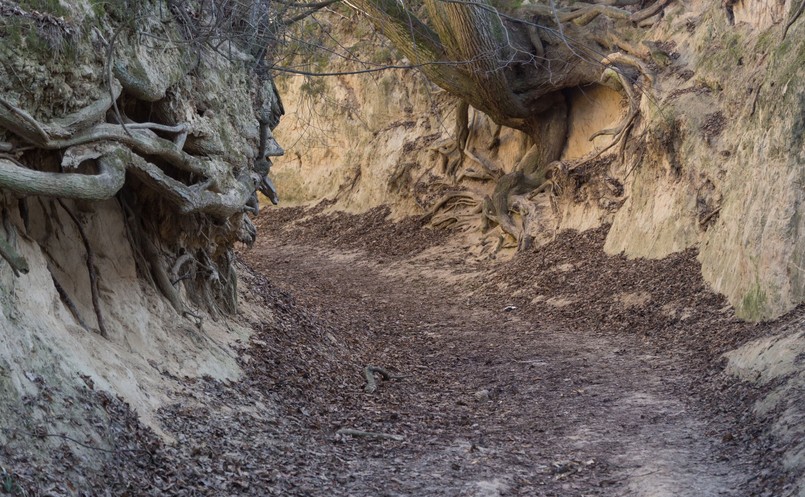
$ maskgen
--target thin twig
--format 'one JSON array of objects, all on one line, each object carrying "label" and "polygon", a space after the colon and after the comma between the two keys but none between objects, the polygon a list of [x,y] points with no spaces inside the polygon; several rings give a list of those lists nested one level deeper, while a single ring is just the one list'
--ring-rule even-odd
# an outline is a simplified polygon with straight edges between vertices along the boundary
[{"label": "thin twig", "polygon": [[355,437],[363,437],[372,438],[387,439],[397,441],[404,441],[406,438],[400,435],[390,434],[378,432],[370,432],[345,428],[337,430],[336,434],[341,435],[349,435]]}]

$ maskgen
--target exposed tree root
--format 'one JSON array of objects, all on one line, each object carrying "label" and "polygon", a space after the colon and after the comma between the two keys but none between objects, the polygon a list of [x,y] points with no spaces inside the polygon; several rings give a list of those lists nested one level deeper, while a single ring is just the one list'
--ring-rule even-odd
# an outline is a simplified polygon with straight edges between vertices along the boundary
[{"label": "exposed tree root", "polygon": [[242,215],[240,228],[238,232],[238,241],[245,244],[247,247],[251,247],[256,240],[257,236],[257,229],[252,222],[248,216],[245,213]]},{"label": "exposed tree root", "polygon": [[[202,212],[224,219],[243,210],[256,187],[246,172],[236,181],[227,181],[229,187],[222,194],[211,190],[221,188],[223,180],[218,182],[210,180],[191,187],[168,176],[162,169],[118,145],[110,144],[89,146],[85,143],[101,141],[115,141],[129,145],[139,152],[151,156],[157,156],[182,169],[206,177],[213,176],[211,165],[205,165],[200,160],[181,151],[176,144],[153,135],[150,130],[161,126],[151,123],[131,126],[133,134],[127,136],[119,125],[103,124],[95,126],[84,136],[75,136],[65,141],[52,141],[48,135],[40,145],[46,148],[68,148],[63,161],[63,167],[76,167],[85,160],[98,159],[99,175],[89,175],[70,173],[49,173],[21,168],[7,159],[0,159],[0,186],[17,193],[89,200],[102,200],[114,196],[124,184],[126,166],[130,167],[143,181],[162,193],[184,213]],[[179,126],[165,128],[180,134],[185,128]],[[18,123],[11,131],[20,130]]]},{"label": "exposed tree root", "polygon": [[510,201],[513,196],[528,193],[542,185],[545,181],[545,177],[534,177],[525,175],[521,170],[503,176],[498,182],[492,195],[485,200],[483,212],[486,218],[500,227],[503,231],[519,241],[523,230],[516,226],[510,212],[511,205]]},{"label": "exposed tree root", "polygon": [[554,105],[546,111],[540,123],[537,141],[521,159],[512,172],[501,177],[497,182],[493,194],[484,201],[483,213],[486,219],[500,228],[519,242],[523,233],[522,229],[516,226],[510,214],[510,201],[512,196],[528,193],[544,184],[549,178],[549,171],[554,168],[565,144],[567,132],[567,105],[563,95],[558,94],[554,96]]},{"label": "exposed tree root", "polygon": [[456,181],[459,182],[465,178],[475,179],[481,181],[496,180],[503,176],[504,172],[496,166],[482,157],[476,155],[467,148],[464,151],[466,158],[470,159],[480,166],[480,170],[477,171],[471,168],[467,168],[457,177]]},{"label": "exposed tree root", "polygon": [[[196,62],[166,58],[153,65],[151,55],[143,57],[132,38],[134,53],[126,60],[115,61],[115,43],[133,29],[131,22],[117,23],[109,43],[98,28],[94,33],[106,46],[105,76],[108,91],[75,112],[53,118],[40,116],[39,107],[50,116],[49,103],[73,105],[62,99],[28,103],[35,94],[23,88],[21,79],[12,90],[0,95],[0,190],[13,194],[28,232],[25,198],[33,196],[42,204],[44,225],[33,228],[44,251],[64,217],[55,203],[41,199],[53,196],[75,224],[85,248],[92,300],[100,334],[108,338],[111,324],[105,322],[99,290],[100,274],[93,248],[76,209],[84,204],[71,205],[63,200],[100,201],[117,196],[139,274],[162,294],[180,315],[202,319],[188,309],[200,303],[212,313],[237,311],[237,284],[232,247],[236,241],[253,244],[257,231],[245,213],[258,211],[257,189],[277,203],[276,188],[266,176],[271,167],[270,158],[285,153],[271,134],[284,110],[265,64],[266,38],[255,48],[255,39],[248,39],[249,46],[237,48],[248,52],[261,68],[251,67],[242,72],[252,88],[237,83],[238,111],[249,106],[254,115],[232,116],[224,121],[205,114],[208,106],[200,96],[195,102],[185,101],[181,95],[198,81],[178,82],[176,92],[165,92],[202,59],[198,36],[210,40],[225,33],[227,43],[235,43],[234,26],[209,26],[209,32],[187,31],[188,43],[174,42],[164,19],[137,28],[153,27],[160,33],[136,32],[166,42],[165,51],[192,52]],[[15,251],[16,243],[0,234],[0,256],[8,261],[16,275],[29,271],[26,261]],[[54,278],[54,285],[64,302],[82,326],[87,326],[63,286]],[[220,18],[217,6],[192,6],[196,14]],[[187,23],[199,24],[182,9],[169,9]],[[257,119],[256,136],[239,121]],[[197,111],[204,119],[182,117]],[[229,13],[225,16],[230,22],[241,14]],[[180,67],[164,67],[173,59]],[[25,12],[13,5],[14,16]],[[218,60],[210,61],[218,72]],[[239,61],[236,70],[246,66]]]},{"label": "exposed tree root", "polygon": [[258,152],[253,169],[258,176],[257,189],[262,193],[275,205],[280,201],[274,183],[267,177],[271,167],[270,157],[283,155],[284,151],[276,141],[271,131],[278,123],[277,117],[271,112],[272,102],[276,102],[283,113],[281,100],[272,82],[270,90],[266,85],[258,85],[258,98],[261,110],[258,114],[259,132],[260,139]]},{"label": "exposed tree root", "polygon": [[433,149],[442,156],[442,170],[447,177],[455,178],[457,171],[462,167],[465,156],[465,151],[468,141],[470,133],[469,118],[469,103],[463,99],[458,102],[455,112],[455,116],[454,137],[434,144]]},{"label": "exposed tree root", "polygon": [[796,8],[792,13],[786,23],[783,30],[782,35],[782,39],[785,39],[790,28],[798,19],[802,14],[805,9],[805,0],[801,0]]},{"label": "exposed tree root", "polygon": [[245,173],[237,180],[231,183],[224,193],[216,193],[209,189],[214,186],[211,181],[193,186],[188,186],[181,182],[172,178],[155,165],[136,155],[132,155],[129,165],[129,170],[143,182],[162,194],[165,199],[177,206],[180,212],[184,214],[201,213],[209,214],[222,219],[226,219],[235,214],[243,211],[244,207],[253,193],[254,185],[250,177]]},{"label": "exposed tree root", "polygon": [[162,257],[160,252],[151,240],[145,236],[140,236],[141,247],[146,260],[150,267],[152,276],[157,287],[178,313],[184,317],[186,308],[167,271],[162,261]]},{"label": "exposed tree root", "polygon": [[518,14],[528,16],[542,16],[554,19],[560,23],[565,23],[572,22],[579,26],[587,25],[600,15],[613,19],[629,19],[632,14],[625,10],[618,8],[618,2],[597,2],[593,3],[579,2],[565,8],[557,8],[553,5],[541,4],[526,5],[518,9]]},{"label": "exposed tree root", "polygon": [[629,19],[630,15],[628,11],[610,5],[600,4],[594,4],[587,7],[583,7],[566,14],[560,18],[563,22],[567,22],[571,21],[578,26],[585,26],[592,22],[597,16],[602,15],[611,19]]},{"label": "exposed tree root", "polygon": [[646,8],[636,12],[632,14],[629,18],[632,22],[638,23],[651,17],[657,14],[664,8],[669,4],[670,4],[672,0],[659,0],[652,5]]},{"label": "exposed tree root", "polygon": [[[192,278],[195,272],[196,261],[194,256],[189,253],[185,253],[177,258],[170,272],[170,276],[172,285],[176,285],[178,282],[188,278]],[[183,266],[190,263],[190,267],[187,273],[180,275],[180,272]]]},{"label": "exposed tree root", "polygon": [[88,237],[80,221],[77,217],[64,203],[62,199],[57,199],[57,202],[73,221],[79,233],[85,247],[86,255],[86,263],[89,275],[92,304],[95,312],[98,327],[100,335],[105,338],[109,337],[102,311],[100,306],[100,302],[97,273],[94,254]]},{"label": "exposed tree root", "polygon": [[220,282],[222,286],[221,299],[224,304],[225,310],[230,313],[236,313],[238,309],[237,288],[237,273],[235,267],[235,255],[231,250],[227,250],[225,254],[226,261],[222,268]]},{"label": "exposed tree root", "polygon": [[[19,193],[96,200],[110,198],[121,188],[125,180],[125,165],[134,167],[142,179],[172,200],[183,213],[202,212],[224,218],[243,211],[256,186],[247,172],[234,182],[215,172],[223,169],[208,160],[203,160],[186,153],[181,150],[188,128],[183,124],[172,126],[150,123],[127,124],[127,130],[120,124],[100,123],[64,138],[54,138],[53,133],[63,137],[64,125],[42,125],[26,112],[4,100],[0,100],[0,125],[40,148],[49,149],[68,149],[65,159],[71,157],[70,165],[74,167],[84,160],[98,159],[100,174],[93,176],[76,174],[68,175],[15,168],[7,159],[0,159],[0,186]],[[117,142],[144,156],[158,157],[173,166],[202,178],[210,178],[194,186],[188,186],[170,177],[160,168],[137,155],[129,153],[113,145],[96,146],[96,152],[88,144]],[[156,136],[152,130],[157,130],[177,133],[179,137],[175,143]],[[80,111],[75,116],[95,116],[97,110],[93,108]],[[79,117],[70,117],[67,122],[77,124]],[[282,152],[274,147],[268,153],[275,155]],[[81,151],[70,154],[71,147]],[[263,173],[262,182],[268,181]]]},{"label": "exposed tree root", "polygon": [[482,211],[482,205],[478,205],[466,214],[461,215],[448,213],[441,213],[435,216],[431,222],[431,225],[437,228],[447,228],[462,229],[471,226],[477,222],[478,216]]},{"label": "exposed tree root", "polygon": [[[601,79],[602,83],[614,88],[623,90],[627,98],[629,109],[626,116],[617,126],[597,132],[590,136],[590,141],[599,136],[614,136],[613,140],[605,147],[592,156],[589,160],[593,160],[620,143],[621,145],[618,156],[622,158],[628,136],[640,112],[640,99],[635,93],[633,85],[620,70],[609,68],[604,71]],[[603,59],[602,63],[609,65],[618,63],[635,67],[647,81],[649,86],[653,85],[653,78],[647,67],[637,58],[621,53],[613,53]]]},{"label": "exposed tree root", "polygon": [[520,199],[518,199],[512,203],[512,209],[519,214],[521,220],[522,228],[517,239],[518,245],[517,251],[524,251],[530,249],[533,244],[533,238],[529,233],[530,223],[532,216],[530,207]]},{"label": "exposed tree root", "polygon": [[467,205],[479,205],[483,200],[479,194],[469,191],[456,191],[447,193],[432,206],[429,212],[422,217],[422,222],[427,222],[431,220],[436,213],[452,203],[455,203]]},{"label": "exposed tree root", "polygon": [[[561,152],[566,136],[566,108],[563,100],[559,99],[552,110],[547,112],[542,122],[539,141],[523,156],[512,172],[498,177],[498,169],[493,169],[470,153],[464,154],[482,166],[482,172],[469,170],[458,178],[489,179],[494,178],[496,182],[494,191],[483,200],[481,210],[485,221],[484,231],[495,225],[517,242],[519,251],[528,248],[534,242],[528,235],[531,211],[521,200],[513,200],[520,195],[528,194],[528,200],[540,193],[550,190],[556,196],[559,185],[554,179],[565,166],[556,160]],[[591,141],[598,136],[613,136],[607,145],[585,160],[592,161],[614,147],[620,145],[618,155],[622,158],[629,135],[640,114],[640,98],[635,90],[634,85],[618,66],[634,67],[650,87],[653,83],[652,75],[644,63],[638,58],[619,52],[608,55],[602,61],[608,68],[603,71],[600,82],[623,92],[628,102],[628,110],[622,121],[612,128],[599,131],[588,137]],[[478,194],[463,191],[448,193],[433,206],[425,217],[435,226],[461,226],[467,223],[472,213],[476,212]],[[461,214],[455,212],[459,208],[469,208],[471,214]],[[511,215],[512,210],[520,213],[518,224]],[[607,9],[595,9],[590,12],[605,13]]]},{"label": "exposed tree root", "polygon": [[713,218],[719,214],[721,210],[721,206],[718,207],[714,209],[702,219],[699,223],[700,227],[706,228],[708,224]]},{"label": "exposed tree root", "polygon": [[64,288],[59,282],[55,276],[52,267],[48,263],[48,269],[51,274],[51,276],[54,286],[62,301],[82,328],[87,331],[91,331],[91,329],[83,318],[74,302]]},{"label": "exposed tree root", "polygon": [[[89,175],[74,173],[55,173],[36,171],[24,168],[9,160],[0,158],[0,187],[23,195],[37,195],[86,200],[103,200],[113,197],[122,187],[125,180],[125,152],[120,149],[98,149],[92,158],[97,158],[99,174],[95,175]],[[69,161],[73,156],[70,149],[65,155],[65,161]],[[82,158],[90,158],[87,154]]]},{"label": "exposed tree root", "polygon": [[119,97],[121,90],[121,86],[115,82],[110,95],[105,96],[77,111],[57,119],[47,124],[39,123],[35,118],[0,95],[0,126],[8,129],[31,143],[40,145],[54,139],[66,139],[90,127],[103,121],[107,112],[112,106],[112,101]]}]

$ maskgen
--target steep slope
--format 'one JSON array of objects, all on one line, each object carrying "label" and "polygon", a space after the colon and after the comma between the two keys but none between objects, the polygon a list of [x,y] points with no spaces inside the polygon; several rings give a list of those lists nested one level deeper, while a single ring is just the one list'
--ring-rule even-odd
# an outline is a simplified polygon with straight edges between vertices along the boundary
[{"label": "steep slope", "polygon": [[40,482],[53,481],[53,464],[60,468],[58,480],[79,489],[104,482],[118,457],[131,461],[143,454],[127,447],[138,430],[163,433],[154,413],[182,387],[178,378],[197,377],[233,380],[242,375],[234,343],[247,339],[252,330],[240,319],[231,316],[237,309],[234,243],[253,241],[254,229],[246,213],[256,210],[254,191],[265,178],[259,169],[260,116],[278,118],[277,102],[256,90],[274,90],[269,80],[260,80],[249,70],[252,59],[235,29],[217,43],[228,46],[226,55],[208,50],[203,43],[222,34],[211,29],[199,35],[197,23],[210,12],[157,1],[131,2],[0,1],[0,257],[0,396],[0,436],[3,492],[15,492],[13,473],[27,467],[27,477]]},{"label": "steep slope", "polygon": [[[320,313],[300,307],[260,276],[247,274],[247,288],[237,286],[236,242],[254,242],[255,187],[272,197],[268,156],[281,152],[270,136],[283,107],[249,50],[264,51],[250,33],[216,39],[215,26],[252,28],[235,13],[194,32],[209,3],[0,0],[0,306],[0,445],[2,491],[24,495],[28,489],[67,494],[265,493],[264,488],[308,494],[324,481],[349,489],[382,484],[373,476],[344,483],[345,454],[370,458],[381,452],[369,445],[355,450],[332,443],[334,424],[362,420],[361,367],[374,358],[395,359],[373,327],[387,324],[403,347],[414,323],[394,316],[421,312],[416,300],[429,292],[445,301],[434,315],[468,304],[448,295],[452,288],[405,279],[418,270],[462,281],[462,272],[440,271],[440,263],[404,266],[398,279],[350,266],[350,254],[338,254],[329,269],[346,279],[351,293],[378,285],[371,297],[353,294],[341,304],[338,282],[312,288]],[[646,415],[648,397],[674,394],[661,403],[663,436],[697,440],[679,447],[683,464],[662,453],[671,481],[648,480],[699,493],[731,488],[795,491],[789,476],[804,475],[802,336],[798,313],[758,329],[734,319],[725,305],[693,278],[695,248],[704,280],[727,297],[740,317],[755,320],[777,317],[804,300],[799,258],[803,22],[795,22],[796,5],[750,2],[668,4],[639,48],[655,79],[641,94],[641,116],[622,155],[589,159],[608,139],[589,135],[619,122],[627,110],[620,91],[601,84],[568,90],[570,132],[551,189],[517,197],[515,217],[533,244],[530,250],[488,225],[476,201],[493,192],[489,179],[509,172],[530,147],[528,138],[470,109],[465,148],[455,147],[456,102],[413,72],[281,82],[291,116],[283,142],[292,152],[275,172],[281,195],[298,202],[330,197],[319,209],[371,212],[364,218],[341,213],[301,221],[269,240],[289,247],[253,256],[269,277],[296,255],[321,260],[318,249],[293,251],[293,230],[317,232],[309,241],[321,247],[326,239],[381,255],[376,265],[450,241],[460,247],[451,263],[514,259],[473,281],[477,307],[508,308],[514,298],[529,328],[545,312],[571,326],[595,319],[636,319],[649,336],[655,325],[670,333],[680,326],[715,347],[696,363],[707,375],[674,377],[673,388],[663,388],[651,361],[617,352],[633,343],[618,334],[597,343],[610,353],[603,359],[560,333],[553,354],[556,361],[581,354],[605,374],[607,358],[653,380],[618,402]],[[410,353],[431,352],[439,370],[430,389],[405,389],[411,398],[422,392],[439,402],[409,405],[423,423],[410,433],[427,435],[435,404],[448,411],[444,390],[467,397],[444,362],[483,363],[476,386],[500,377],[510,356],[438,355],[464,339],[459,326],[438,346],[428,342],[430,330],[416,336]],[[641,433],[635,417],[627,460],[596,447],[614,466],[594,465],[570,452],[540,457],[540,477],[562,492],[567,477],[639,490],[643,474],[627,471],[656,432]],[[612,254],[664,259],[644,290],[610,295],[595,267],[580,273],[573,266],[588,259],[613,272],[631,268],[624,285],[644,285],[643,265],[582,250],[586,236]],[[371,66],[394,63],[395,56],[363,22],[347,17],[336,29],[343,44],[372,58]],[[711,373],[747,403],[702,405],[679,426],[673,423],[685,393],[700,379],[711,394]],[[742,347],[727,353],[729,372],[759,386],[747,388],[710,370],[719,353],[740,343]],[[484,346],[498,315],[485,308],[472,337],[473,350]],[[312,439],[333,457],[326,475],[302,469],[318,452],[305,446]],[[447,448],[460,471],[483,449],[460,442]],[[440,454],[412,451],[419,465],[400,491],[418,492],[418,473]],[[522,396],[505,384],[478,397],[514,394],[523,418],[538,388]],[[516,331],[529,351],[540,349],[523,328],[505,328],[494,336],[500,344]],[[511,484],[488,478],[465,490],[493,495]],[[569,390],[558,410],[587,406],[580,388]],[[716,483],[705,488],[684,473],[698,468]],[[526,469],[508,475],[523,489],[534,489]],[[563,390],[567,369],[556,366],[551,391]],[[569,296],[558,283],[575,283],[593,291]],[[588,314],[573,322],[575,299],[588,301]],[[664,275],[681,268],[690,279],[669,285]],[[355,63],[326,59],[318,62],[337,72]],[[545,254],[558,252],[580,257],[570,266]],[[742,424],[717,417],[721,409],[744,415]],[[397,422],[377,404],[380,427]],[[740,468],[767,468],[759,478],[750,479]],[[466,436],[460,415],[448,434]],[[294,262],[288,285],[308,263]],[[690,328],[690,308],[705,308]],[[389,228],[388,211],[397,219],[417,215]],[[310,212],[268,211],[279,218]],[[577,239],[563,232],[570,228],[588,231]],[[753,395],[760,395],[753,415],[746,411]],[[500,419],[498,439],[513,428]],[[522,464],[514,450],[500,460]],[[720,423],[713,434],[703,428],[713,418]],[[772,465],[779,451],[787,471]],[[566,440],[584,433],[583,421]],[[758,430],[772,422],[771,438]],[[406,307],[387,307],[398,296]],[[749,456],[729,452],[749,447]],[[503,466],[488,465],[488,477]]]}]

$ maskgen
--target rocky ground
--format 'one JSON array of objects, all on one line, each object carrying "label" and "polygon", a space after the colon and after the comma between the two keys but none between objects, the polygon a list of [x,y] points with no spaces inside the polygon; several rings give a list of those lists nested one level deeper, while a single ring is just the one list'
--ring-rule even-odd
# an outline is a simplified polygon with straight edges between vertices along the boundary
[{"label": "rocky ground", "polygon": [[[261,218],[259,243],[241,254],[245,299],[266,310],[250,317],[256,333],[242,351],[244,379],[227,385],[210,379],[186,380],[184,394],[159,412],[165,431],[177,441],[167,444],[136,424],[128,410],[109,406],[110,425],[120,432],[120,450],[113,451],[102,478],[89,481],[99,495],[463,496],[577,496],[600,495],[680,496],[793,496],[791,478],[777,463],[780,447],[765,434],[765,420],[753,417],[749,407],[761,392],[724,375],[720,354],[768,331],[770,325],[754,326],[736,320],[724,299],[708,291],[700,278],[694,252],[685,252],[657,262],[605,256],[602,249],[606,229],[562,235],[546,247],[518,255],[510,262],[468,261],[455,233],[430,231],[414,218],[390,224],[382,208],[361,216],[284,208]],[[68,495],[55,474],[45,479],[17,461],[17,481],[49,489],[51,495]],[[365,366],[381,367],[393,376],[384,381],[378,373],[376,392],[366,393]],[[799,310],[784,319],[802,318]]]}]

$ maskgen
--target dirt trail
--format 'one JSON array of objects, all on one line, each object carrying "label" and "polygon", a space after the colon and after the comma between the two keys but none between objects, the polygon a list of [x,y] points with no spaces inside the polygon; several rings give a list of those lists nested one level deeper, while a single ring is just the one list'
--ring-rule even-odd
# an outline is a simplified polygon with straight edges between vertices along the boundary
[{"label": "dirt trail", "polygon": [[[585,330],[560,329],[512,310],[478,308],[472,303],[470,286],[478,275],[465,275],[452,281],[443,273],[429,279],[430,268],[407,263],[396,263],[392,269],[368,263],[359,255],[284,246],[271,279],[293,287],[306,303],[325,315],[365,308],[376,318],[355,320],[354,327],[371,327],[379,344],[368,361],[408,375],[403,381],[383,383],[377,393],[353,408],[369,410],[355,428],[404,436],[406,441],[400,444],[355,440],[348,443],[383,449],[384,457],[359,463],[376,478],[387,478],[386,495],[610,495],[681,496],[734,495],[752,469],[745,460],[722,461],[721,433],[683,397],[682,366],[674,359],[662,359],[630,340],[588,335]],[[360,480],[344,488],[355,495],[369,495]],[[417,277],[399,277],[405,273],[421,275]]]},{"label": "dirt trail", "polygon": [[[286,208],[261,219],[259,243],[241,255],[242,320],[250,322],[255,332],[241,350],[242,379],[224,384],[209,378],[183,379],[184,390],[158,412],[161,428],[176,441],[168,444],[140,425],[128,409],[111,416],[110,428],[121,435],[94,487],[97,495],[378,497],[613,496],[793,496],[791,478],[779,466],[780,448],[766,434],[766,425],[751,414],[751,405],[760,392],[723,374],[719,354],[766,331],[735,320],[725,302],[702,284],[694,253],[679,254],[661,261],[630,261],[601,252],[606,229],[560,235],[552,244],[505,262],[467,261],[458,236],[424,229],[415,218],[393,225],[381,209],[359,216],[318,214],[304,221],[300,217],[311,213]],[[366,365],[381,367],[404,378],[379,381],[376,393],[364,392]],[[383,434],[379,437],[345,434],[344,429]],[[106,408],[125,407],[113,399],[102,399]],[[42,472],[32,467],[29,480]]]},{"label": "dirt trail", "polygon": [[[285,401],[298,402],[304,428],[288,446],[287,461],[307,461],[291,477],[279,475],[271,487],[282,495],[437,496],[555,495],[560,496],[605,495],[666,496],[773,495],[772,470],[760,467],[767,447],[746,415],[750,391],[722,377],[709,361],[723,341],[702,339],[691,348],[683,344],[708,326],[714,336],[740,340],[745,327],[726,314],[719,299],[688,280],[690,302],[699,302],[699,308],[646,303],[653,290],[650,271],[641,272],[641,285],[630,285],[626,260],[604,272],[610,280],[601,283],[611,316],[640,316],[615,327],[600,315],[601,304],[582,293],[563,295],[504,273],[524,262],[467,265],[458,248],[431,248],[418,256],[381,244],[379,238],[357,250],[366,241],[355,237],[352,247],[333,247],[332,240],[345,234],[331,220],[307,222],[308,231],[280,223],[263,230],[270,233],[246,257],[252,266],[295,296],[294,305],[310,310],[328,330],[318,356],[338,363],[316,380],[305,379],[298,397],[285,397]],[[570,233],[543,253],[542,260],[575,245],[575,266],[590,258],[596,241]],[[364,394],[361,367],[370,364],[387,368],[405,378],[380,383],[376,394]],[[695,263],[689,253],[659,269],[659,287],[668,288],[673,278],[684,278]],[[336,434],[341,427],[393,435],[403,441]],[[650,339],[641,327],[661,327],[664,335]],[[558,272],[572,272],[573,263],[565,262]],[[589,271],[585,277],[594,282],[602,277]],[[667,323],[654,323],[662,310]],[[318,370],[316,359],[311,357],[310,370]],[[572,278],[559,290],[575,287]],[[677,266],[677,274],[664,274]]]},{"label": "dirt trail", "polygon": [[[184,386],[157,415],[161,430],[173,441],[158,438],[127,405],[91,385],[77,397],[42,383],[41,393],[26,400],[46,412],[59,402],[60,409],[95,406],[105,417],[89,416],[113,442],[107,447],[37,428],[28,435],[57,442],[48,462],[40,464],[18,449],[26,438],[0,448],[0,455],[31,495],[74,495],[73,488],[89,488],[82,495],[158,496],[467,497],[523,496],[782,497],[796,495],[792,475],[780,466],[787,447],[768,435],[774,412],[759,420],[751,407],[765,392],[725,375],[721,353],[776,328],[802,326],[803,308],[777,322],[756,326],[738,321],[722,298],[708,291],[701,279],[694,252],[686,252],[658,261],[632,261],[602,253],[606,229],[561,234],[553,243],[505,262],[467,260],[458,235],[427,230],[415,219],[392,225],[380,209],[361,216],[321,215],[295,222],[304,212],[287,209],[263,218],[259,242],[240,258],[241,316],[255,330],[238,357],[244,374],[238,381],[222,382],[209,378],[172,378]],[[376,393],[364,392],[366,365],[382,367],[403,378],[380,381]],[[383,434],[377,437],[342,433],[344,429]],[[104,456],[85,459],[75,446]],[[187,328],[188,338],[210,341]]]}]

